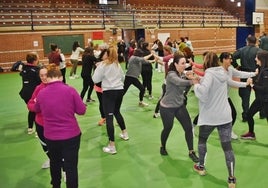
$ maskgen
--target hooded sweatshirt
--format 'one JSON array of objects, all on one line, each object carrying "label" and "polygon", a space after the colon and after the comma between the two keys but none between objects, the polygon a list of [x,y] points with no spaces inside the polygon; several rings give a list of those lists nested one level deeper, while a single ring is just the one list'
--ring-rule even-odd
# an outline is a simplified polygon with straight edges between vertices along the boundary
[{"label": "hooded sweatshirt", "polygon": [[200,84],[194,84],[194,90],[195,94],[199,100],[199,114],[198,125],[201,126],[203,125],[216,126],[232,122],[231,110],[230,106],[228,102],[228,85],[229,77],[223,67],[219,66],[220,67],[213,67],[206,69],[204,77],[200,80]]},{"label": "hooded sweatshirt", "polygon": [[95,70],[93,75],[92,78],[95,84],[96,83],[102,82],[101,85],[103,91],[112,90],[122,90],[124,86],[124,73],[120,65],[121,64],[114,63],[110,64],[106,64],[102,62],[100,62],[100,63]]}]

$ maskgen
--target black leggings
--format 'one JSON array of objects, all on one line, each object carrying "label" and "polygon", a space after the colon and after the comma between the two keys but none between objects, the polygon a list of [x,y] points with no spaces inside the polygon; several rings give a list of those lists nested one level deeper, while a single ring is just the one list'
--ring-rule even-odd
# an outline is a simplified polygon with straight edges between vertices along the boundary
[{"label": "black leggings", "polygon": [[147,71],[142,71],[141,76],[142,74],[142,79],[143,83],[142,83],[145,89],[147,89],[149,93],[149,95],[152,95],[152,77],[153,73],[152,70],[145,70]]},{"label": "black leggings", "polygon": [[[28,128],[31,128],[32,129],[34,124],[35,116],[35,112],[28,111],[28,119],[27,117],[28,121]],[[30,99],[31,98],[27,99],[24,99],[24,100],[26,104],[27,106],[27,104]]]},{"label": "black leggings", "polygon": [[46,140],[44,136],[44,127],[39,124],[36,122],[35,121],[37,136],[38,134],[39,141],[43,149],[43,150],[47,155],[49,158],[49,154],[47,145]]},{"label": "black leggings", "polygon": [[101,118],[105,118],[105,115],[103,109],[102,97],[102,93],[101,92],[97,92],[96,90],[97,98],[98,96],[99,106],[99,111],[101,115]]},{"label": "black leggings", "polygon": [[160,113],[163,124],[163,129],[161,133],[161,143],[162,147],[166,148],[166,143],[169,135],[173,127],[174,121],[174,117],[180,122],[184,130],[185,134],[185,139],[187,144],[188,150],[193,150],[193,140],[192,125],[190,117],[185,105],[180,106],[182,107],[176,108],[166,108],[160,105]]},{"label": "black leggings", "polygon": [[65,77],[66,73],[66,67],[61,69],[60,70],[62,74],[63,79],[63,83],[66,83],[66,75]]},{"label": "black leggings", "polygon": [[126,93],[131,84],[132,84],[137,88],[138,88],[140,92],[139,95],[139,100],[142,101],[143,101],[143,99],[145,91],[144,87],[138,79],[133,77],[127,76],[125,77],[124,86],[124,94]]},{"label": "black leggings", "polygon": [[159,112],[160,102],[164,95],[165,95],[166,91],[166,85],[164,82],[162,85],[162,95],[160,99],[159,99],[155,108],[155,113],[158,113]]},{"label": "black leggings", "polygon": [[113,116],[116,119],[119,126],[121,130],[125,130],[126,129],[124,119],[120,111],[121,106],[122,102],[124,89],[120,90],[113,90],[103,91],[102,97],[103,103],[103,109],[105,114],[106,122],[106,126],[107,132],[109,139],[109,141],[113,141],[114,143],[114,131]]},{"label": "black leggings", "polygon": [[249,132],[254,133],[254,123],[255,125],[254,121],[253,116],[259,111],[263,109],[266,115],[267,122],[268,120],[268,102],[263,102],[259,100],[255,99],[252,103],[248,111],[247,116],[249,131]]},{"label": "black leggings", "polygon": [[91,95],[94,87],[94,83],[91,77],[82,77],[83,79],[83,88],[81,92],[80,97],[83,99],[88,89],[87,99],[91,99]]}]

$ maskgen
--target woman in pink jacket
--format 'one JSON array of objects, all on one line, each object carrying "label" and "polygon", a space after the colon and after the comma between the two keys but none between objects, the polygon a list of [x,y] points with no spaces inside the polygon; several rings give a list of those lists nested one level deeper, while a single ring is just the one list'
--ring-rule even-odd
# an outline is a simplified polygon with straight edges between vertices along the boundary
[{"label": "woman in pink jacket", "polygon": [[49,64],[47,67],[48,70],[47,75],[47,84],[45,88],[40,91],[36,98],[36,102],[34,109],[36,113],[42,113],[44,125],[44,135],[48,147],[50,160],[50,165],[51,183],[54,188],[61,188],[61,175],[62,159],[64,159],[64,166],[66,174],[66,188],[78,188],[78,159],[81,135],[81,131],[77,120],[75,116],[76,114],[80,115],[84,115],[86,111],[86,107],[81,98],[75,89],[67,85],[62,82],[62,75],[59,67],[54,64]]},{"label": "woman in pink jacket", "polygon": [[[36,102],[36,98],[38,94],[42,89],[46,87],[47,81],[47,71],[46,67],[41,67],[39,71],[39,76],[41,80],[41,84],[36,87],[34,91],[30,100],[28,101],[27,106],[30,112],[35,112],[34,107]],[[48,158],[49,158],[49,154],[46,142],[44,135],[43,120],[42,114],[40,113],[36,113],[35,117],[36,131],[40,142],[45,153],[47,154]],[[49,159],[42,165],[42,168],[48,168],[50,167],[49,163]]]}]

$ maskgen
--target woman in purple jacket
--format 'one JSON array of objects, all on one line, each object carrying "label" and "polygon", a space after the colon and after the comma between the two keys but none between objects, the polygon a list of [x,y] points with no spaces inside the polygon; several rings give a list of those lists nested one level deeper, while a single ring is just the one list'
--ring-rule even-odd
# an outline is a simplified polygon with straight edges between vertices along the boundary
[{"label": "woman in purple jacket", "polygon": [[62,76],[59,67],[54,64],[48,64],[47,80],[48,82],[46,87],[40,91],[36,98],[35,111],[36,113],[41,112],[43,116],[44,126],[44,135],[47,141],[47,144],[50,155],[50,165],[51,183],[54,188],[60,188],[61,180],[61,174],[62,160],[64,157],[64,165],[66,173],[66,182],[67,188],[78,188],[78,155],[80,144],[81,131],[75,116],[75,114],[82,115],[86,113],[86,107],[76,90],[62,82]]}]

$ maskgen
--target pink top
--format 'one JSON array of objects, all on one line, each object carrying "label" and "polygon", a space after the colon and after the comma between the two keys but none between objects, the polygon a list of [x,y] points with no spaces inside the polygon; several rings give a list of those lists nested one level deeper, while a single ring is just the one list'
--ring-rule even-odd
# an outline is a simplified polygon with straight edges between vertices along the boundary
[{"label": "pink top", "polygon": [[75,114],[82,115],[86,113],[86,107],[81,98],[75,89],[65,84],[61,81],[57,81],[48,83],[46,87],[40,91],[36,98],[35,111],[37,113],[42,113],[43,118],[44,122],[44,135],[46,139],[53,140],[64,140],[72,138],[81,134],[81,131],[78,124]]},{"label": "pink top", "polygon": [[[46,87],[46,84],[42,83],[36,87],[34,91],[30,100],[28,101],[27,106],[29,110],[30,111],[35,112],[35,108],[33,107],[35,107],[36,99],[37,96],[40,91],[41,90]],[[43,126],[43,118],[41,113],[36,113],[35,119],[36,123],[37,123],[41,126]]]},{"label": "pink top", "polygon": [[[194,62],[192,62],[192,66],[195,68],[199,69],[203,69],[203,64],[199,64]],[[204,74],[204,71],[201,71],[194,69],[193,68],[194,73],[200,76],[204,76],[205,72]]]}]

